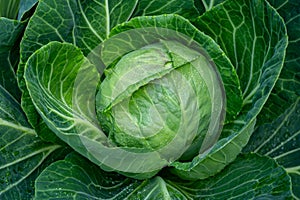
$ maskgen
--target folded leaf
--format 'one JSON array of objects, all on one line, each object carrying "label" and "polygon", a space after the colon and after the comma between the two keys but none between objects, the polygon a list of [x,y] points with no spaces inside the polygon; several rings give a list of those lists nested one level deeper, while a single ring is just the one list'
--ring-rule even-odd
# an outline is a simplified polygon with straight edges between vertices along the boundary
[{"label": "folded leaf", "polygon": [[53,135],[49,136],[42,133],[50,131],[37,113],[33,105],[30,97],[23,77],[25,65],[28,59],[37,49],[51,41],[69,42],[81,48],[84,54],[86,55],[101,42],[106,39],[112,27],[129,19],[136,5],[136,1],[107,1],[103,0],[91,1],[80,1],[70,0],[66,1],[62,0],[59,1],[53,0],[40,1],[26,29],[24,36],[22,39],[20,53],[21,51],[21,59],[17,73],[19,85],[22,92],[22,107],[28,118],[30,124],[36,129],[38,134],[46,141],[58,142],[56,138]]}]

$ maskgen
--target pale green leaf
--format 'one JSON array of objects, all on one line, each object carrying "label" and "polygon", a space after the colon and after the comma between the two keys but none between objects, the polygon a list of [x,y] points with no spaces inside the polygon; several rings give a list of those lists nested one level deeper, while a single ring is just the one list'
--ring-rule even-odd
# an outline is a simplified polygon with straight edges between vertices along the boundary
[{"label": "pale green leaf", "polygon": [[[223,122],[224,118],[222,111],[216,114],[212,112],[212,105],[222,105],[214,110],[221,110],[225,107],[224,90],[218,78],[218,73],[216,73],[208,58],[196,50],[197,44],[191,42],[189,37],[181,35],[177,32],[156,27],[152,30],[145,29],[148,33],[156,36],[147,37],[143,32],[139,32],[146,41],[142,44],[141,40],[137,43],[143,47],[138,48],[122,57],[115,66],[110,66],[97,94],[96,103],[98,118],[102,128],[109,136],[111,140],[120,146],[135,147],[144,150],[153,151],[154,148],[170,162],[174,161],[182,155],[187,159],[187,153],[190,159],[198,154],[199,150],[203,152],[212,146],[219,136],[220,130],[218,125],[208,133],[208,128],[211,120]],[[113,40],[119,45],[121,38],[139,35],[136,31],[132,30],[118,35],[118,39],[112,36],[107,42]],[[179,41],[168,39],[168,35],[177,36]],[[111,42],[102,46],[110,46]],[[135,46],[133,41],[131,46]]]},{"label": "pale green leaf", "polygon": [[231,162],[235,160],[237,156],[242,150],[242,149],[248,141],[254,129],[255,121],[250,122],[244,126],[239,126],[240,130],[229,136],[225,138],[219,140],[212,148],[200,155],[195,157],[192,161],[188,162],[180,162],[178,161],[171,164],[172,168],[170,170],[172,173],[186,180],[190,180],[205,179],[209,177],[214,175],[219,172],[227,165]]}]

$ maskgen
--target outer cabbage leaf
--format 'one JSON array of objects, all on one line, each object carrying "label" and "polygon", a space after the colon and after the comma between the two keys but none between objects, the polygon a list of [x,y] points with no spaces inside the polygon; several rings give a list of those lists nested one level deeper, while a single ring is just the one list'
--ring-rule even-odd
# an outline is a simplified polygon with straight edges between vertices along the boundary
[{"label": "outer cabbage leaf", "polygon": [[1,85],[14,96],[14,98],[20,101],[21,94],[17,82],[17,78],[15,73],[19,60],[19,47],[18,43],[25,29],[27,23],[0,17],[0,22],[0,60],[1,64],[0,73],[0,85]]},{"label": "outer cabbage leaf", "polygon": [[[209,35],[219,44],[236,68],[240,80],[243,93],[243,107],[237,119],[232,122],[225,125],[221,136],[223,139],[219,140],[215,146],[224,145],[223,149],[234,148],[238,151],[245,146],[250,136],[253,129],[253,124],[257,115],[261,110],[277,80],[283,64],[287,42],[286,28],[282,19],[274,9],[267,3],[263,1],[239,1],[227,1],[214,7],[201,16],[194,22],[195,26]],[[215,151],[216,148],[212,148],[210,152],[206,153],[210,156],[201,155],[189,163],[174,163],[175,169],[172,169],[174,173],[179,174],[186,179],[194,179],[198,171],[200,179],[213,175],[212,171],[221,171],[215,163],[219,163],[224,166],[228,163],[234,160],[234,156],[229,156],[221,151]],[[211,163],[203,165],[211,167],[202,167],[204,162]],[[212,155],[214,159],[211,159]],[[240,139],[235,138],[240,137]]]},{"label": "outer cabbage leaf", "polygon": [[36,178],[42,170],[52,162],[60,158],[64,154],[65,150],[58,145],[49,144],[42,141],[37,137],[35,132],[29,125],[24,114],[21,109],[19,104],[4,88],[0,86],[0,166],[0,199],[6,200],[17,199],[31,199],[34,193],[34,189],[33,185]]},{"label": "outer cabbage leaf", "polygon": [[[22,92],[22,107],[27,116],[30,123],[36,130],[40,137],[47,141],[58,142],[54,135],[49,135],[49,130],[37,113],[33,105],[25,84],[24,78],[23,77],[25,64],[31,54],[44,45],[51,41],[70,42],[82,49],[83,53],[86,55],[103,40],[107,37],[112,27],[129,19],[136,5],[137,0],[131,1],[116,1],[100,0],[92,1],[62,0],[58,1],[54,0],[44,0],[39,2],[36,11],[30,20],[21,43],[21,58],[17,73],[19,85]],[[47,136],[42,133],[48,132]]]},{"label": "outer cabbage leaf", "polygon": [[[255,151],[263,154],[263,149],[284,148],[286,145],[290,147],[289,151],[292,155],[296,155],[297,149],[296,142],[291,146],[287,140],[290,140],[289,136],[293,138],[292,140],[297,141],[296,136],[298,128],[294,126],[291,130],[286,123],[293,124],[298,122],[291,123],[297,119],[296,113],[299,102],[298,98],[299,96],[299,79],[298,70],[300,66],[299,62],[300,52],[297,50],[300,42],[299,37],[299,23],[300,25],[299,18],[300,8],[299,1],[295,0],[267,0],[279,13],[283,18],[286,25],[289,38],[289,42],[286,54],[285,63],[279,78],[269,98],[258,117],[257,127],[248,145],[244,151]],[[202,0],[204,1],[195,1],[196,6],[201,14],[205,12],[207,8],[210,8],[224,1],[225,0],[217,1],[210,0],[208,1]],[[293,191],[295,195],[295,198],[300,198],[299,190],[299,172],[295,171],[291,172],[290,176],[292,177],[293,185]],[[296,167],[297,156],[289,156],[289,153],[283,150],[282,154],[286,153],[285,162],[289,163],[294,162]],[[289,130],[285,137],[281,137],[279,132],[284,132],[283,126],[284,127]],[[261,142],[270,137],[268,133],[272,134],[272,139],[268,141],[264,146]],[[277,124],[283,124],[281,128],[277,129]],[[261,150],[256,150],[259,144]],[[277,141],[279,136],[281,144]]]},{"label": "outer cabbage leaf", "polygon": [[[222,4],[216,6],[211,10],[207,12],[197,19],[194,23],[196,27],[202,30],[213,38],[221,47],[232,62],[236,69],[240,80],[243,93],[243,105],[245,106],[253,102],[252,98],[257,92],[265,67],[263,66],[274,66],[275,62],[281,64],[283,57],[286,54],[281,53],[280,56],[275,53],[280,44],[285,45],[287,40],[286,29],[283,20],[275,10],[267,3],[261,0],[249,1],[237,0],[239,1],[227,1]],[[272,73],[277,76],[279,75],[281,68],[280,66],[272,70]],[[268,17],[272,15],[272,19]],[[273,80],[273,85],[276,83]],[[251,105],[248,109],[252,107]]]},{"label": "outer cabbage leaf", "polygon": [[288,37],[289,39],[284,66],[279,78],[266,105],[259,116],[260,121],[259,125],[267,122],[271,122],[282,114],[287,109],[293,104],[297,101],[297,99],[300,95],[300,82],[299,84],[300,75],[299,71],[300,67],[300,53],[298,50],[300,43],[300,2],[295,0],[290,0],[286,1],[282,0],[275,1],[273,0],[269,0],[270,4],[274,6],[285,21],[287,28]]},{"label": "outer cabbage leaf", "polygon": [[291,183],[290,178],[282,167],[277,164],[273,159],[255,154],[247,154],[243,155],[240,155],[222,171],[214,176],[204,181],[200,180],[194,182],[190,182],[174,180],[174,182],[166,182],[183,193],[191,199],[292,199],[290,188]]},{"label": "outer cabbage leaf", "polygon": [[1,0],[0,3],[0,17],[3,17],[11,19],[16,19],[22,21],[26,19],[31,15],[31,11],[35,4],[36,4],[37,0],[13,0],[9,1]]},{"label": "outer cabbage leaf", "polygon": [[299,144],[300,138],[300,131],[299,127],[300,121],[299,117],[300,109],[300,99],[299,96],[295,103],[290,106],[286,111],[271,123],[266,123],[257,127],[254,133],[249,142],[244,150],[246,152],[253,151],[262,155],[269,156],[276,160],[278,164],[282,165],[292,178],[293,188],[294,195],[299,199],[299,184],[300,162],[299,158],[300,152]]},{"label": "outer cabbage leaf", "polygon": [[299,148],[300,140],[299,134],[300,128],[299,123],[299,115],[300,77],[299,71],[300,67],[299,56],[300,58],[300,53],[298,50],[300,43],[299,34],[300,36],[300,6],[299,1],[290,0],[286,1],[282,0],[278,1],[268,0],[274,6],[284,19],[286,23],[289,40],[286,57],[283,69],[277,82],[268,100],[258,118],[259,123],[257,125],[256,129],[245,150],[246,151],[254,151],[264,155],[268,155],[275,159],[280,164],[285,167],[292,179],[292,184],[294,196],[295,199],[300,199],[300,173],[299,160],[300,152]]},{"label": "outer cabbage leaf", "polygon": [[[28,11],[26,15],[22,16],[22,20],[18,20],[10,19],[3,17],[0,18],[0,61],[1,65],[0,74],[0,85],[4,87],[17,101],[21,101],[21,92],[18,86],[16,73],[18,64],[19,64],[20,55],[19,50],[20,52],[20,41],[23,34],[26,26],[28,22],[28,19],[31,15],[32,5],[28,5],[25,1],[21,1],[19,6],[25,6],[27,11]],[[23,15],[24,12],[19,11],[19,15]],[[11,1],[12,4],[16,3],[16,1]]]},{"label": "outer cabbage leaf", "polygon": [[224,169],[221,173],[206,181],[185,182],[171,177],[164,179],[159,176],[142,181],[133,180],[114,173],[103,172],[98,166],[92,164],[87,160],[77,154],[70,154],[62,161],[57,161],[43,171],[36,181],[36,199],[48,200],[54,197],[66,199],[128,199],[142,199],[146,200],[157,199],[180,199],[184,200],[189,199],[251,199],[255,198],[274,199],[291,199],[290,186],[290,179],[286,172],[271,159],[267,157],[262,157],[255,154],[243,155],[239,156],[234,162]]},{"label": "outer cabbage leaf", "polygon": [[25,76],[26,81],[30,94],[37,109],[49,127],[64,141],[68,143],[71,147],[84,156],[103,168],[109,171],[113,170],[116,171],[132,173],[127,175],[134,176],[138,175],[137,179],[152,176],[163,166],[167,165],[167,161],[160,158],[158,153],[147,154],[129,153],[126,149],[118,148],[109,145],[107,138],[98,125],[95,112],[95,94],[97,85],[98,85],[100,76],[95,66],[91,64],[83,55],[80,50],[69,44],[63,44],[56,42],[52,42],[35,52],[27,62]]},{"label": "outer cabbage leaf", "polygon": [[83,157],[75,153],[68,154],[65,159],[54,163],[45,169],[36,180],[35,186],[36,190],[35,195],[35,200],[44,200],[51,199],[54,197],[64,199],[124,199],[139,186],[140,182],[125,177],[119,174],[102,171],[99,167],[90,162]]}]

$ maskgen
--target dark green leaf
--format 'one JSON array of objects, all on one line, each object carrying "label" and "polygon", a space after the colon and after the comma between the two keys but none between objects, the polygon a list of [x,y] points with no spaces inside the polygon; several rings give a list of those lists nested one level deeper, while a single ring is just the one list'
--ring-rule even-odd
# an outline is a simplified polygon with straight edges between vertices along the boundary
[{"label": "dark green leaf", "polygon": [[275,8],[278,7],[278,11],[284,19],[286,23],[289,40],[284,66],[281,73],[279,78],[266,105],[259,116],[259,124],[263,124],[267,122],[271,122],[288,109],[290,105],[294,103],[300,95],[300,51],[298,50],[300,45],[300,1],[287,1],[279,0],[277,1],[269,1],[272,5],[274,4]]},{"label": "dark green leaf", "polygon": [[19,43],[22,35],[27,23],[9,19],[5,18],[0,18],[0,61],[1,65],[0,70],[0,84],[8,91],[20,102],[21,95],[20,91],[18,87],[16,73],[15,75],[16,68],[19,62]]},{"label": "dark green leaf", "polygon": [[67,156],[65,160],[55,162],[44,170],[37,179],[35,184],[36,190],[35,200],[42,200],[53,199],[53,197],[61,199],[121,199],[125,199],[141,183],[135,180],[127,178],[116,173],[110,173],[102,171],[99,167],[89,162],[89,161],[77,154],[73,153]]},{"label": "dark green leaf", "polygon": [[[289,40],[284,66],[277,82],[270,96],[258,118],[258,124],[256,130],[245,151],[256,151],[260,153],[269,155],[277,159],[278,162],[288,169],[288,171],[292,179],[293,187],[293,191],[296,198],[300,199],[300,178],[299,167],[300,163],[298,163],[300,143],[299,133],[300,129],[299,114],[300,79],[300,53],[299,49],[300,43],[300,2],[296,0],[268,0],[277,10],[284,19],[286,23]],[[261,140],[260,138],[266,138]]]},{"label": "dark green leaf", "polygon": [[30,199],[33,197],[34,189],[33,184],[40,171],[46,167],[50,162],[59,158],[61,154],[61,147],[58,145],[54,145],[45,143],[38,138],[34,130],[30,128],[29,124],[27,123],[26,118],[19,105],[8,92],[6,92],[0,85],[0,165],[0,199],[4,200],[19,199]]},{"label": "dark green leaf", "polygon": [[[201,30],[212,37],[219,44],[231,61],[237,70],[238,75],[241,83],[241,88],[243,92],[243,106],[251,109],[256,102],[257,107],[262,107],[275,83],[281,70],[287,43],[287,38],[285,26],[283,21],[276,11],[265,2],[261,0],[248,1],[238,0],[236,1],[227,1],[222,4],[218,5],[200,17],[195,21],[195,25]],[[260,102],[260,106],[258,106],[257,102]]]},{"label": "dark green leaf", "polygon": [[[283,63],[287,41],[285,26],[281,18],[276,11],[265,2],[260,0],[256,1],[227,1],[214,7],[199,18],[195,23],[198,28],[214,38],[224,51],[236,68],[238,73],[244,95],[243,99],[243,107],[237,119],[225,125],[221,136],[223,139],[219,140],[215,146],[216,147],[207,152],[208,158],[205,154],[195,158],[192,162],[182,164],[178,163],[173,163],[176,168],[172,170],[177,174],[180,174],[182,178],[188,179],[203,178],[213,174],[212,169],[218,171],[222,168],[217,167],[216,162],[224,165],[233,161],[239,150],[245,146],[254,129],[255,118],[261,110],[278,78]],[[193,169],[198,167],[202,169],[204,176],[195,176]],[[234,148],[236,151],[230,151],[225,154],[217,148],[225,146],[224,150]],[[215,167],[202,167],[203,163],[207,163]],[[232,98],[226,91],[227,99]],[[195,173],[200,172],[200,170],[196,170]]]},{"label": "dark green leaf", "polygon": [[257,127],[255,132],[244,150],[246,152],[253,151],[258,153],[262,155],[266,155],[271,157],[275,159],[280,165],[284,166],[286,170],[291,176],[293,185],[292,185],[294,194],[299,198],[300,196],[299,178],[300,170],[300,129],[300,120],[299,116],[300,112],[300,98],[298,97],[297,101],[293,104],[286,111],[271,123],[266,123]]},{"label": "dark green leaf", "polygon": [[182,182],[176,181],[172,182],[166,181],[172,186],[184,194],[191,199],[221,199],[219,200],[228,199],[292,199],[290,188],[290,179],[285,170],[281,167],[272,159],[254,154],[239,155],[237,159],[218,174],[204,181],[200,180],[195,182]]}]

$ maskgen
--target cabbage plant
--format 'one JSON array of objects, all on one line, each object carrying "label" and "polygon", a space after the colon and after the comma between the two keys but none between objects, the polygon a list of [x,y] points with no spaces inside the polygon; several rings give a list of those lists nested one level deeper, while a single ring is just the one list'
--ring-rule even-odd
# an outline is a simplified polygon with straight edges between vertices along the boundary
[{"label": "cabbage plant", "polygon": [[300,177],[299,64],[300,6],[297,0],[224,0],[189,0],[181,1],[147,0],[118,1],[112,0],[77,1],[73,0],[22,0],[14,4],[15,10],[14,15],[3,15],[0,20],[0,57],[1,61],[0,92],[0,199],[300,199]]}]

